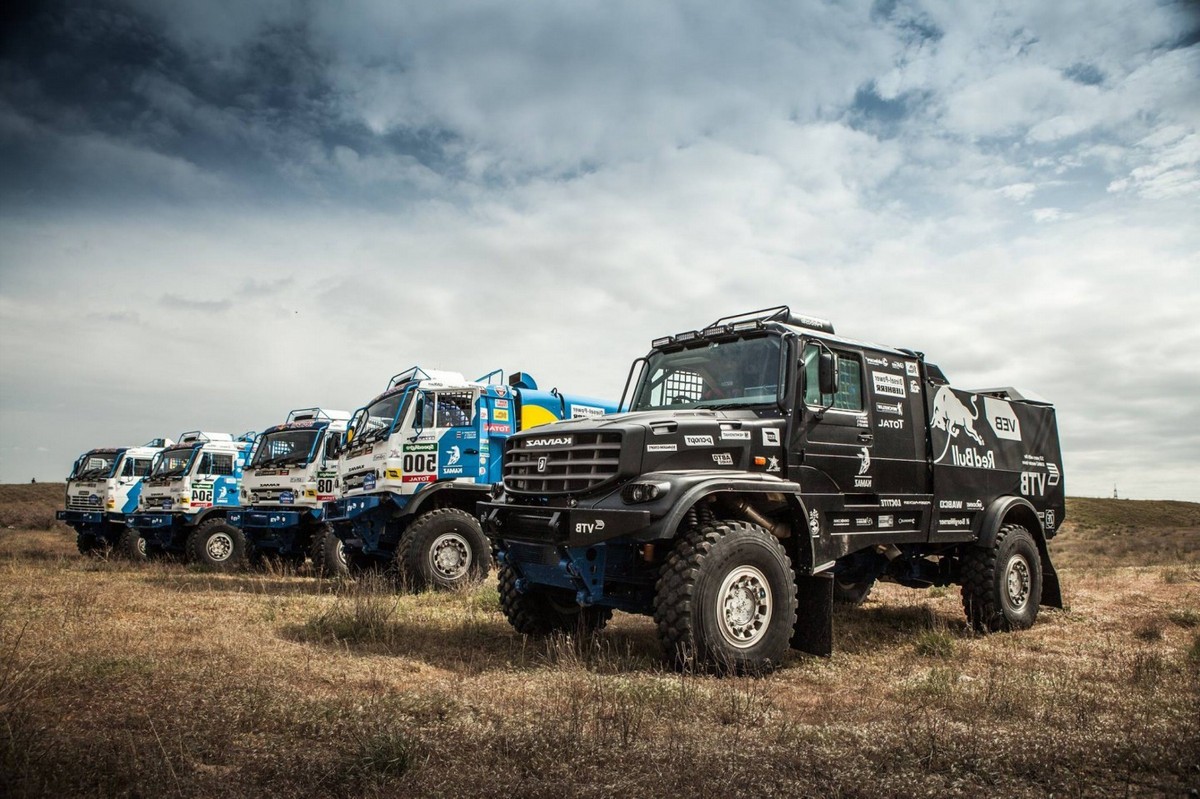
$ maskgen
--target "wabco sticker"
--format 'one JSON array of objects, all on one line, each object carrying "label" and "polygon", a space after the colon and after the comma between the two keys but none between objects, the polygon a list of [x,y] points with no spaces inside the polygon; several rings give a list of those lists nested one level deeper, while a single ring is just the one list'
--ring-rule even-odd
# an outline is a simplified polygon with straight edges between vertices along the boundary
[{"label": "wabco sticker", "polygon": [[763,444],[764,446],[781,447],[780,438],[780,431],[776,428],[763,428],[762,432]]},{"label": "wabco sticker", "polygon": [[698,447],[703,446],[714,446],[714,438],[710,435],[685,435],[685,444],[688,446]]},{"label": "wabco sticker", "polygon": [[720,436],[721,440],[750,440],[751,436],[750,431],[746,430],[722,430]]},{"label": "wabco sticker", "polygon": [[586,418],[597,418],[605,415],[603,408],[583,405],[574,405],[571,410],[571,419]]},{"label": "wabco sticker", "polygon": [[907,396],[904,379],[897,375],[873,371],[872,373],[874,388],[876,395],[882,395],[893,396],[903,398]]},{"label": "wabco sticker", "polygon": [[733,461],[731,453],[714,453],[712,456],[713,460],[717,465],[726,466],[733,466]]},{"label": "wabco sticker", "polygon": [[646,450],[648,452],[673,452],[677,451],[677,445],[672,443],[673,444],[651,444],[647,445]]}]

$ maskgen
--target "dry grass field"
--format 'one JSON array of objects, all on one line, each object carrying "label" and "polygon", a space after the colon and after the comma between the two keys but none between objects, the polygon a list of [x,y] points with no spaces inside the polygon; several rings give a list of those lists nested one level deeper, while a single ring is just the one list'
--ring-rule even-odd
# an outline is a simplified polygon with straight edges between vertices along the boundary
[{"label": "dry grass field", "polygon": [[1030,632],[982,637],[967,631],[956,590],[879,587],[862,608],[838,610],[832,659],[797,656],[766,678],[713,678],[664,670],[650,620],[619,614],[608,631],[592,640],[524,640],[512,632],[500,612],[494,581],[469,593],[395,596],[378,584],[326,583],[288,573],[205,574],[176,564],[133,565],[79,557],[71,535],[43,518],[61,499],[62,486],[0,486],[0,796],[494,796],[499,797],[620,796],[1189,796],[1200,787],[1200,505],[1073,499],[1070,524],[1055,543],[1069,610],[1044,612]]}]

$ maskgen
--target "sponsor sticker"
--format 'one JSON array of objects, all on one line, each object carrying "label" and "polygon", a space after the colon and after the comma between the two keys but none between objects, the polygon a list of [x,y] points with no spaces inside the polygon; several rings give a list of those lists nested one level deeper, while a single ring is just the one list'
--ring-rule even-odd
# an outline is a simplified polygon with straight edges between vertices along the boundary
[{"label": "sponsor sticker", "polygon": [[771,447],[781,447],[780,429],[776,428],[763,428],[762,433],[763,445]]},{"label": "sponsor sticker", "polygon": [[849,517],[837,516],[832,518],[832,526],[836,528],[845,528],[851,526],[851,520]]},{"label": "sponsor sticker", "polygon": [[896,415],[903,415],[903,407],[901,403],[892,403],[876,402],[876,411],[880,413]]},{"label": "sponsor sticker", "polygon": [[750,440],[752,434],[747,430],[722,430],[720,436],[721,440]]},{"label": "sponsor sticker", "polygon": [[873,371],[872,373],[875,395],[893,396],[903,398],[907,397],[904,380],[901,376],[892,374]]},{"label": "sponsor sticker", "polygon": [[708,446],[710,447],[715,445],[713,437],[710,435],[685,435],[684,439],[687,446],[697,447]]},{"label": "sponsor sticker", "polygon": [[648,452],[673,452],[677,451],[677,445],[673,443],[669,444],[651,444],[647,445],[646,450]]},{"label": "sponsor sticker", "polygon": [[509,408],[509,401],[506,399],[496,399],[494,403],[496,408]]},{"label": "sponsor sticker", "polygon": [[437,445],[432,443],[426,444],[406,444],[402,447],[404,452],[433,452],[437,450]]},{"label": "sponsor sticker", "polygon": [[571,411],[571,419],[588,418],[599,418],[605,415],[604,409],[598,407],[582,405],[573,405]]},{"label": "sponsor sticker", "polygon": [[498,408],[494,410],[492,418],[498,422],[505,422],[509,421],[509,410],[502,408]]},{"label": "sponsor sticker", "polygon": [[868,356],[865,359],[866,363],[871,366],[882,367],[888,367],[888,358],[880,358]]},{"label": "sponsor sticker", "polygon": [[724,466],[733,466],[733,461],[731,453],[714,453],[712,456],[713,460],[717,465]]},{"label": "sponsor sticker", "polygon": [[900,418],[896,419],[889,419],[881,418],[878,423],[879,428],[899,430],[904,430],[904,419]]},{"label": "sponsor sticker", "polygon": [[1011,405],[1006,401],[986,396],[983,399],[984,412],[991,427],[998,438],[1008,440],[1021,441],[1020,423]]},{"label": "sponsor sticker", "polygon": [[906,362],[905,365],[906,374],[912,377],[918,377],[918,366],[916,362]]},{"label": "sponsor sticker", "polygon": [[878,521],[878,527],[881,529],[890,529],[894,527],[894,516],[889,514],[879,516]]},{"label": "sponsor sticker", "polygon": [[511,434],[511,427],[509,424],[497,423],[489,423],[485,426],[488,433],[505,434]]}]

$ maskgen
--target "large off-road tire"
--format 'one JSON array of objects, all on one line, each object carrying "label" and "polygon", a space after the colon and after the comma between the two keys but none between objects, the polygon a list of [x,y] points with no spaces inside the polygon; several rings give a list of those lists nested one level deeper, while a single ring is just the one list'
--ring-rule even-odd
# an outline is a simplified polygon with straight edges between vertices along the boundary
[{"label": "large off-road tire", "polygon": [[763,673],[780,665],[789,649],[797,610],[796,582],[790,559],[780,542],[762,527],[739,521],[720,521],[697,529],[679,541],[663,565],[656,585],[655,614],[659,637],[668,658],[680,668],[710,668],[721,673]]},{"label": "large off-road tire", "polygon": [[185,548],[186,562],[200,564],[216,571],[234,571],[245,567],[247,559],[247,543],[242,531],[223,518],[210,518],[198,525],[188,535]]},{"label": "large off-road tire", "polygon": [[569,591],[541,586],[523,594],[516,589],[517,575],[510,566],[502,565],[499,569],[499,590],[501,607],[512,626],[522,634],[538,636],[548,635],[557,632],[572,632],[582,635],[598,632],[604,628],[612,616],[612,608],[596,606],[581,607]]},{"label": "large off-road tire", "polygon": [[434,589],[453,589],[481,581],[487,576],[490,566],[490,546],[477,519],[464,511],[452,507],[427,512],[416,519],[403,533],[396,554],[396,564],[398,575],[411,590]]},{"label": "large off-road tire", "polygon": [[77,533],[77,548],[81,555],[100,557],[104,557],[108,555],[112,548],[107,538],[102,535],[94,535],[91,533]]},{"label": "large off-road tire", "polygon": [[861,578],[855,579],[851,574],[844,578],[834,575],[833,598],[835,603],[843,605],[854,606],[861,605],[868,597],[876,581],[875,578]]},{"label": "large off-road tire", "polygon": [[114,548],[114,553],[119,557],[135,562],[143,563],[148,560],[147,541],[137,528],[126,527]]},{"label": "large off-road tire", "polygon": [[962,556],[962,602],[968,620],[978,632],[993,632],[1026,629],[1032,626],[1036,618],[1041,597],[1042,579],[1040,554],[1035,541],[1027,529],[1019,524],[1007,524],[1000,529],[991,548],[969,546]]},{"label": "large off-road tire", "polygon": [[350,576],[350,568],[346,550],[343,543],[334,533],[331,526],[323,525],[313,530],[310,554],[313,564],[313,573],[319,577],[336,578],[345,578]]}]

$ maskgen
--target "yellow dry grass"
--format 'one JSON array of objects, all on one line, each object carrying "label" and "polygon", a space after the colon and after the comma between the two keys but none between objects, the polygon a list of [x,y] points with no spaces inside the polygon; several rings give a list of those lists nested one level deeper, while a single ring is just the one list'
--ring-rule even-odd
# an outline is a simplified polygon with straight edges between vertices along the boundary
[{"label": "yellow dry grass", "polygon": [[966,629],[956,589],[917,591],[881,585],[862,608],[838,610],[832,659],[793,656],[780,671],[762,679],[678,674],[662,667],[651,621],[619,613],[608,631],[592,640],[525,640],[513,633],[499,611],[494,581],[467,593],[400,596],[371,583],[335,585],[285,573],[205,574],[174,564],[135,565],[84,559],[62,531],[0,530],[0,787],[6,796],[645,796],[1182,795],[1200,786],[1200,569],[1193,561],[1170,566],[1063,570],[1069,610],[1044,613],[1031,631],[980,638]]}]

